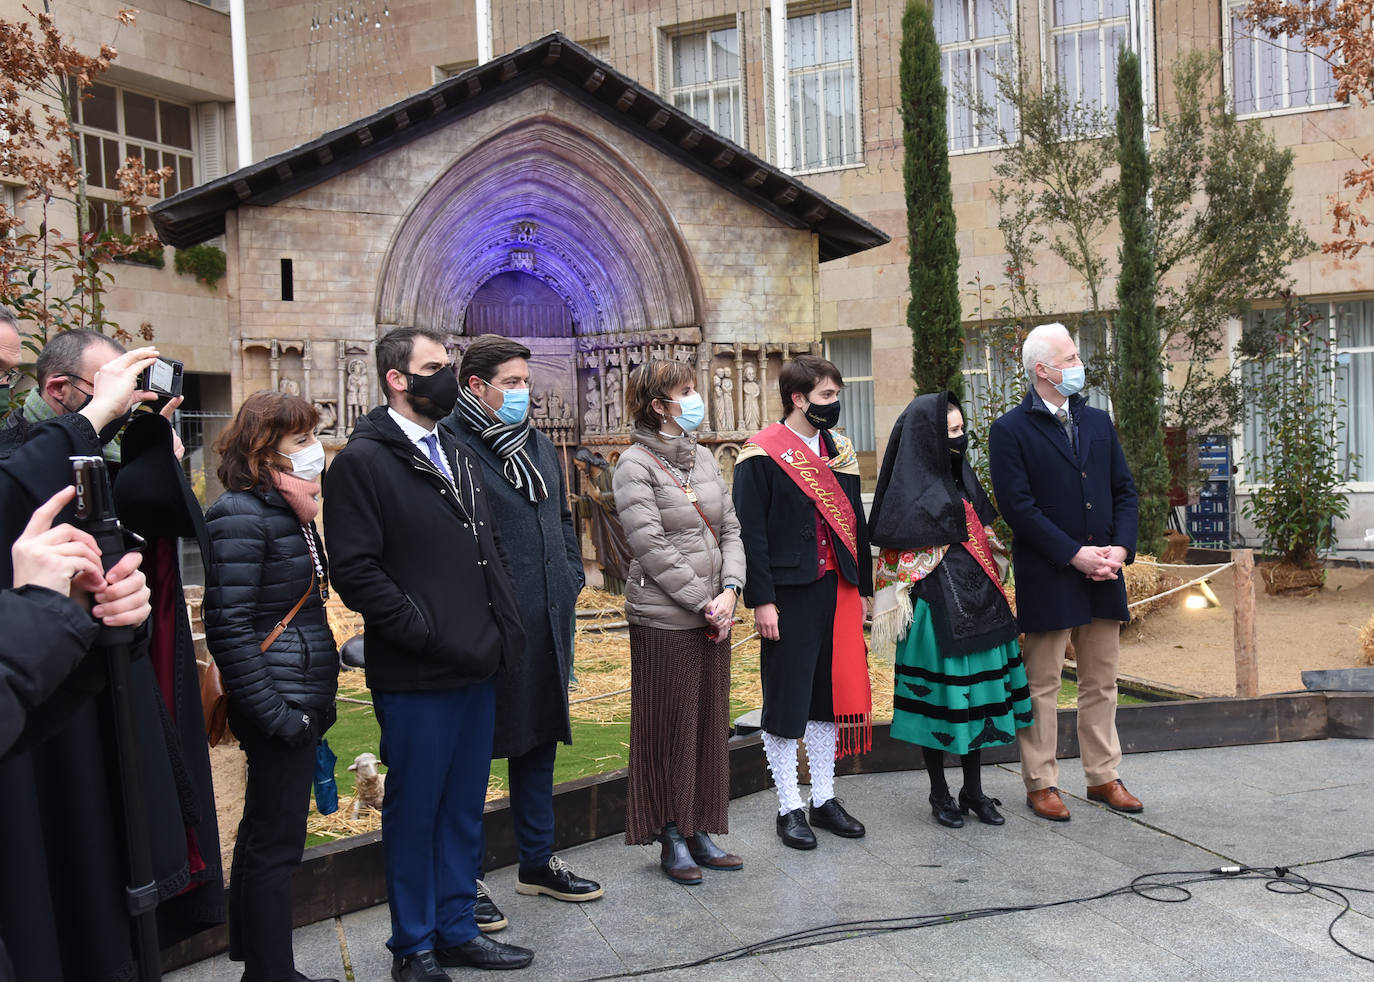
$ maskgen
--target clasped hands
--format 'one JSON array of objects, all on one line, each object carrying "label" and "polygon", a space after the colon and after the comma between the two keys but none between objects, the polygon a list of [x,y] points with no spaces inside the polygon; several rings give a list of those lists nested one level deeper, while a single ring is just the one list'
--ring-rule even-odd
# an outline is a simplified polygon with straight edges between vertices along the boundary
[{"label": "clasped hands", "polygon": [[69,486],[54,495],[34,512],[23,533],[11,547],[14,588],[30,585],[42,586],[75,600],[108,627],[138,626],[151,615],[150,594],[145,577],[139,568],[142,557],[137,551],[125,555],[107,572],[102,569],[101,558],[94,539],[87,533],[68,524],[51,526],[57,515],[74,497],[76,488]]},{"label": "clasped hands", "polygon": [[1118,578],[1118,572],[1124,564],[1127,553],[1125,548],[1118,546],[1082,546],[1070,561],[1070,565],[1084,574],[1088,579],[1096,581],[1110,581]]},{"label": "clasped hands", "polygon": [[732,589],[727,588],[712,600],[703,611],[715,635],[720,638],[727,637],[733,625],[737,599],[737,593]]}]

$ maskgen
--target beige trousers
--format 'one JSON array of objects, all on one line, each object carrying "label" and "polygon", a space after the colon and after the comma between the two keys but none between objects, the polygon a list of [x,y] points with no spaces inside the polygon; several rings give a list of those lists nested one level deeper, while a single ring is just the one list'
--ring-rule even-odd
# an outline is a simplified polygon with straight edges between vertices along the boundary
[{"label": "beige trousers", "polygon": [[1102,785],[1117,779],[1121,753],[1116,724],[1120,621],[1096,619],[1077,628],[1024,635],[1023,654],[1034,715],[1033,725],[1017,731],[1024,781],[1028,792],[1058,786],[1057,743],[1057,703],[1067,644],[1071,637],[1075,648],[1078,679],[1077,728],[1080,754],[1088,787]]}]

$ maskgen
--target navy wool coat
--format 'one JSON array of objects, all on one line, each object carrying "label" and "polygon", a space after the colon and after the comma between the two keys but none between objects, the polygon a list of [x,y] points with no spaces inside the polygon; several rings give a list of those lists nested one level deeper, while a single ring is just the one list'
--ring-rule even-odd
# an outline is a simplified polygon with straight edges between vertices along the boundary
[{"label": "navy wool coat", "polygon": [[1095,618],[1129,620],[1124,577],[1111,581],[1094,582],[1069,564],[1081,546],[1121,546],[1127,550],[1126,563],[1134,562],[1138,521],[1137,493],[1112,421],[1104,411],[1090,407],[1080,394],[1068,401],[1077,436],[1077,454],[1071,448],[1064,428],[1032,389],[1022,402],[994,422],[989,433],[989,462],[997,507],[1014,534],[1012,547],[1019,628],[1024,632],[1042,632],[1079,627]]},{"label": "navy wool coat", "polygon": [[567,688],[572,667],[576,599],[584,583],[581,555],[567,499],[566,484],[557,449],[549,438],[533,428],[525,449],[545,481],[549,496],[535,506],[504,477],[500,457],[454,413],[442,423],[480,463],[486,504],[500,534],[519,604],[526,639],[523,658],[504,666],[495,678],[497,695],[493,758],[518,757],[547,742],[571,743]]}]

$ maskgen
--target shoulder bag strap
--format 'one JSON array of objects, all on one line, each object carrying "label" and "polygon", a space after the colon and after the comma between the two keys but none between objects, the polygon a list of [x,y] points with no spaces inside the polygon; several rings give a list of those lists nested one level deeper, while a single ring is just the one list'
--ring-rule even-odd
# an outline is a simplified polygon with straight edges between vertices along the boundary
[{"label": "shoulder bag strap", "polygon": [[[687,496],[687,489],[671,470],[653,453],[649,451],[649,457],[667,474],[677,487]],[[718,543],[719,539],[699,503],[688,497],[689,501],[697,511],[714,540]]]},{"label": "shoulder bag strap", "polygon": [[267,636],[260,644],[260,651],[265,652],[278,638],[300,610],[315,588],[316,580],[314,568],[312,564],[310,584],[305,592],[290,611],[278,622]]}]

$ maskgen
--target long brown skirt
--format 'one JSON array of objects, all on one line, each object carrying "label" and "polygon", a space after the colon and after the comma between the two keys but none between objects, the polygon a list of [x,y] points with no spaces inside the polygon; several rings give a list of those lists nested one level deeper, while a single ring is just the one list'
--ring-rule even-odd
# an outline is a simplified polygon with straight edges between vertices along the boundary
[{"label": "long brown skirt", "polygon": [[727,745],[730,677],[730,641],[708,642],[703,630],[660,630],[631,624],[631,730],[626,839],[627,844],[652,843],[663,826],[671,822],[686,836],[701,832],[722,834],[728,831],[729,770]]}]

